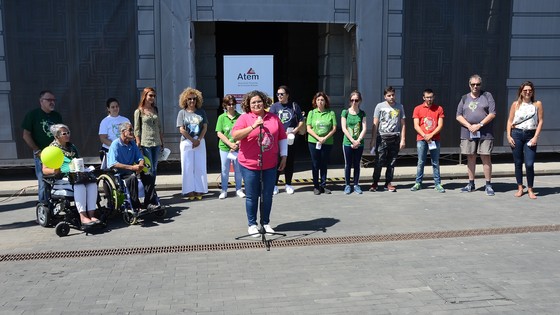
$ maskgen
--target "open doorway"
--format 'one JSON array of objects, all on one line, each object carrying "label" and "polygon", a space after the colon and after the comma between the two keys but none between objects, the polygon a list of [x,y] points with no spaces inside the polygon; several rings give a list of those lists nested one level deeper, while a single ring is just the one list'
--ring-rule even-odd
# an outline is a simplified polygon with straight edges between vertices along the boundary
[{"label": "open doorway", "polygon": [[[318,25],[313,23],[262,23],[240,22],[215,22],[217,81],[218,95],[223,96],[223,55],[274,55],[274,83],[273,92],[279,85],[287,85],[291,90],[291,98],[297,102],[306,113],[311,109],[311,103],[313,96],[318,90],[318,71],[319,59],[318,55],[319,49]],[[301,137],[296,143],[297,147],[296,166],[298,161],[305,161],[309,160],[306,138]],[[276,97],[271,95],[276,102]]]}]

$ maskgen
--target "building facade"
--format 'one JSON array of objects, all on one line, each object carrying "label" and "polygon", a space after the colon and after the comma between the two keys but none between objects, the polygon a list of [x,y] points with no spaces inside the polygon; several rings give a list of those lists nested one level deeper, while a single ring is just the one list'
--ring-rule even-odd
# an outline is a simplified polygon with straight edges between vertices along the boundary
[{"label": "building facade", "polygon": [[[203,92],[211,130],[215,127],[223,91],[223,55],[274,54],[275,87],[288,84],[295,100],[306,110],[310,110],[312,97],[316,91],[325,91],[331,98],[331,104],[338,115],[347,106],[349,93],[357,88],[361,93],[370,128],[374,105],[383,100],[383,90],[388,84],[396,88],[398,100],[405,105],[408,132],[407,147],[414,151],[412,108],[422,102],[422,92],[426,87],[435,90],[437,103],[444,107],[446,114],[442,147],[459,150],[459,126],[455,121],[455,111],[461,96],[468,92],[468,77],[475,72],[483,77],[485,88],[495,96],[498,114],[495,123],[496,145],[508,151],[504,134],[508,109],[521,82],[531,80],[536,84],[537,98],[543,101],[547,118],[539,144],[539,151],[557,151],[560,144],[557,122],[560,118],[555,102],[560,95],[560,2],[549,0],[448,1],[444,0],[286,0],[281,2],[266,0],[119,0],[109,1],[87,0],[0,0],[0,106],[5,118],[0,128],[0,164],[8,165],[21,161],[31,161],[31,152],[22,140],[21,122],[26,112],[38,106],[38,92],[45,89],[53,90],[58,99],[57,108],[72,131],[72,138],[84,156],[96,156],[100,144],[97,135],[99,122],[106,115],[105,99],[116,96],[121,102],[121,115],[131,118],[143,87],[153,86],[158,94],[158,105],[163,121],[166,142],[174,154],[170,158],[177,158],[179,136],[175,126],[179,94],[185,87],[192,86]],[[218,167],[217,137],[208,137],[208,165]],[[341,163],[343,154],[333,151],[333,159]],[[301,146],[302,160],[307,158],[306,146]],[[337,146],[343,134],[339,132],[336,139]]]}]

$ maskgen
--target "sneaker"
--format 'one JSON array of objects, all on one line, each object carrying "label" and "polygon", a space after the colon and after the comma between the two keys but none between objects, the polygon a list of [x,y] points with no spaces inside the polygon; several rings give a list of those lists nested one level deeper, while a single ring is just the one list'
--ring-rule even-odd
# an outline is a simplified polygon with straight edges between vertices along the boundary
[{"label": "sneaker", "polygon": [[222,191],[219,196],[219,199],[223,199],[227,198],[227,193],[226,191]]},{"label": "sneaker", "polygon": [[412,191],[418,191],[418,190],[422,189],[422,187],[421,183],[416,183],[409,189]]},{"label": "sneaker", "polygon": [[491,185],[486,185],[485,189],[486,195],[490,196],[494,196],[495,194],[495,193]]},{"label": "sneaker", "polygon": [[471,192],[475,190],[475,186],[470,184],[467,184],[466,186],[461,189],[462,194],[464,192]]},{"label": "sneaker", "polygon": [[378,184],[376,183],[372,183],[369,189],[370,192],[374,192],[377,191],[378,187]]},{"label": "sneaker", "polygon": [[391,184],[387,184],[386,186],[386,190],[390,192],[396,192],[396,187]]},{"label": "sneaker", "polygon": [[354,185],[354,192],[357,194],[362,194],[362,191],[360,186],[358,185]]},{"label": "sneaker", "polygon": [[330,189],[329,191],[329,189],[325,187],[321,187],[321,192],[325,194],[330,194],[332,193]]},{"label": "sneaker", "polygon": [[144,209],[139,210],[141,211],[139,212],[151,212],[159,210],[162,207],[159,205],[153,204],[149,204],[144,211]]},{"label": "sneaker", "polygon": [[444,187],[440,184],[436,184],[434,188],[437,192],[441,193],[445,193],[445,191]]},{"label": "sneaker", "polygon": [[273,195],[277,195],[279,192],[279,190],[277,186],[274,186]]},{"label": "sneaker", "polygon": [[240,198],[245,198],[246,196],[246,194],[241,190],[243,189],[240,189],[236,191],[236,195]]},{"label": "sneaker", "polygon": [[258,237],[260,236],[260,232],[257,226],[258,225],[252,225],[248,227],[248,234],[253,237]]},{"label": "sneaker", "polygon": [[320,189],[314,188],[313,192],[315,196],[316,195],[320,195],[321,194],[321,190]]},{"label": "sneaker", "polygon": [[294,188],[290,185],[286,185],[285,188],[286,193],[289,194],[293,194],[294,192]]},{"label": "sneaker", "polygon": [[270,225],[264,225],[263,227],[264,229],[267,233],[267,235],[273,235],[269,233],[275,233],[275,232],[271,227]]},{"label": "sneaker", "polygon": [[348,185],[346,185],[344,189],[344,193],[348,195],[349,194],[351,193],[351,187]]}]

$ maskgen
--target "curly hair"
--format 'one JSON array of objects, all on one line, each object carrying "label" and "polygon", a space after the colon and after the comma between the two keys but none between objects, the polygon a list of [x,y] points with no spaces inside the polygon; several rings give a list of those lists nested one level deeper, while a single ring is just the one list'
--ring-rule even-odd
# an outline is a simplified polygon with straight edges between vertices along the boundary
[{"label": "curly hair", "polygon": [[196,98],[196,108],[198,109],[202,107],[203,102],[203,98],[202,93],[198,90],[194,88],[190,87],[185,88],[179,97],[179,107],[183,109],[186,109],[188,105],[188,96],[192,94],[194,94]]},{"label": "curly hair", "polygon": [[317,104],[316,102],[317,98],[322,97],[323,97],[325,101],[325,106],[324,106],[327,110],[330,106],[330,99],[328,95],[324,92],[320,91],[322,92],[317,92],[313,98],[312,102],[312,106],[313,108],[317,108]]},{"label": "curly hair", "polygon": [[238,102],[237,101],[236,98],[232,95],[230,94],[228,94],[224,96],[222,102],[222,107],[225,109],[227,109],[228,104],[232,103],[233,101],[234,105]]},{"label": "curly hair", "polygon": [[260,97],[264,104],[264,108],[265,110],[270,107],[272,103],[272,99],[264,92],[256,90],[246,93],[244,97],[241,106],[244,112],[246,113],[250,113],[251,112],[250,101],[252,97],[258,96]]}]

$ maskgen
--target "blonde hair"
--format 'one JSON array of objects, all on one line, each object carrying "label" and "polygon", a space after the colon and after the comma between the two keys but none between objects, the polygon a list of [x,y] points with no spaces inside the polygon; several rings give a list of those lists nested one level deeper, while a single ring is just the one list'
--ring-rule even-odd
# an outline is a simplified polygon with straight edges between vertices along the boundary
[{"label": "blonde hair", "polygon": [[179,107],[183,109],[186,109],[188,105],[187,100],[189,95],[194,94],[196,98],[196,107],[197,109],[202,107],[203,99],[202,93],[198,90],[194,88],[190,87],[185,88],[179,97]]}]

